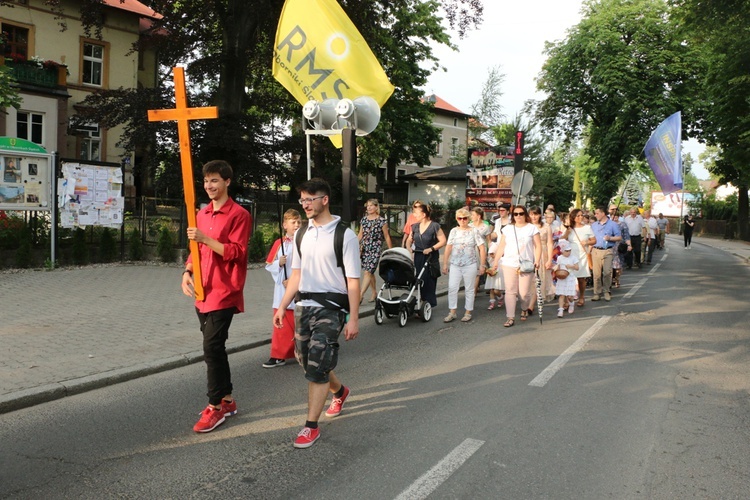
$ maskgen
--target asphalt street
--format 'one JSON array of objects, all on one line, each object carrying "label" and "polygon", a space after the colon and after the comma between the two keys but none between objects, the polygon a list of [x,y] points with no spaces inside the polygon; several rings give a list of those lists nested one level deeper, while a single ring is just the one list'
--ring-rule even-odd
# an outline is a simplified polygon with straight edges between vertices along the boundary
[{"label": "asphalt street", "polygon": [[591,303],[567,318],[532,319],[509,329],[502,328],[503,311],[486,311],[480,296],[473,322],[442,324],[442,310],[429,324],[411,320],[403,329],[392,319],[377,327],[371,317],[362,320],[360,339],[343,344],[338,374],[353,391],[341,417],[322,421],[322,439],[310,450],[294,450],[290,443],[305,419],[306,384],[297,365],[262,370],[266,349],[246,349],[230,356],[240,413],[211,434],[197,435],[190,430],[203,404],[204,368],[199,362],[0,415],[0,498],[187,498],[217,495],[234,498],[579,498],[746,498],[750,480],[746,465],[750,456],[750,357],[746,284],[749,268],[734,256],[696,243],[688,252],[671,241],[667,251],[658,253],[652,266],[627,274],[611,302]]}]

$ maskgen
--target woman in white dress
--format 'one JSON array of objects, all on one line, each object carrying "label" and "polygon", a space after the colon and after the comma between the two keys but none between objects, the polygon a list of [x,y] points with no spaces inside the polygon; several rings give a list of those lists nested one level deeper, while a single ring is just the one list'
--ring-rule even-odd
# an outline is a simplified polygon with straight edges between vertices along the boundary
[{"label": "woman in white dress", "polygon": [[[515,323],[515,310],[518,299],[520,299],[521,307],[521,321],[526,320],[529,314],[535,270],[541,267],[541,241],[538,228],[532,224],[526,208],[522,206],[514,206],[512,210],[513,222],[502,229],[493,267],[496,271],[501,263],[505,287],[505,303],[507,320],[504,324],[505,327],[512,327]],[[522,261],[533,263],[533,268],[529,271],[522,272]]]},{"label": "woman in white dress", "polygon": [[572,254],[579,259],[579,269],[574,273],[578,282],[578,300],[576,304],[579,307],[583,307],[585,303],[584,297],[586,286],[586,279],[591,275],[589,270],[588,257],[591,247],[596,243],[596,239],[590,227],[583,224],[583,214],[581,210],[576,208],[570,211],[569,228],[563,237],[571,243],[573,248]]}]

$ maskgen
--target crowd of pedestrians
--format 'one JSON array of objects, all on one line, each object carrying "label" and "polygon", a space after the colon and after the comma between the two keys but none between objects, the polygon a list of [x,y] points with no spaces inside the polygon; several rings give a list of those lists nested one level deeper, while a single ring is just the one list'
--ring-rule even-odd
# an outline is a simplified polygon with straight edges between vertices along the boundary
[{"label": "crowd of pedestrians", "polygon": [[[458,319],[458,302],[461,285],[465,289],[462,322],[472,322],[479,297],[488,296],[487,310],[504,310],[506,329],[532,316],[536,304],[556,303],[558,319],[584,306],[587,289],[592,288],[591,301],[610,301],[623,270],[650,264],[656,249],[662,249],[669,226],[661,213],[658,218],[632,209],[622,219],[616,207],[596,207],[591,215],[575,208],[568,213],[557,213],[552,205],[545,208],[497,203],[495,216],[487,221],[482,207],[465,207],[455,211],[455,225],[446,236],[427,203],[416,200],[404,226],[401,244],[411,252],[416,270],[426,269],[418,283],[422,300],[437,308],[436,284],[441,270],[448,280],[446,323]],[[292,444],[296,448],[309,448],[321,437],[318,423],[330,393],[331,402],[324,414],[329,418],[339,416],[352,392],[335,372],[339,356],[339,339],[354,340],[359,334],[359,306],[371,287],[371,302],[377,300],[377,269],[383,248],[393,246],[386,217],[381,217],[378,200],[367,200],[357,235],[330,211],[330,186],[323,179],[311,179],[298,187],[305,222],[297,210],[287,210],[282,219],[282,234],[269,252],[265,266],[274,281],[271,356],[263,368],[278,368],[294,357],[303,370],[308,390],[305,422]],[[193,429],[197,432],[210,432],[238,412],[225,345],[233,316],[244,311],[244,286],[250,225],[249,214],[227,195],[234,174],[227,162],[215,161],[203,166],[204,186],[211,202],[197,213],[197,227],[188,227],[187,238],[198,243],[200,262],[187,261],[182,280],[182,293],[195,298],[199,276],[204,295],[196,298],[195,305],[201,331],[207,372],[208,404]],[[694,222],[687,216],[684,222],[685,248],[689,248]]]}]

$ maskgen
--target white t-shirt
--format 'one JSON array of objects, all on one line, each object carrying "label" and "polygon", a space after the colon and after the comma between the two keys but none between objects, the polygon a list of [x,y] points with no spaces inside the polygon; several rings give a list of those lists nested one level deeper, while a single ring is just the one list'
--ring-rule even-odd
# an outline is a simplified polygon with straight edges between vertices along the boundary
[{"label": "white t-shirt", "polygon": [[658,229],[658,224],[656,218],[652,217],[650,217],[647,222],[647,226],[650,238],[655,238],[656,232],[657,227]]},{"label": "white t-shirt", "polygon": [[501,265],[516,268],[520,266],[519,253],[519,249],[521,258],[534,262],[535,258],[534,251],[534,235],[540,234],[538,229],[534,224],[528,223],[522,228],[512,224],[507,226],[502,229],[502,234],[505,241],[504,253],[501,259]]},{"label": "white t-shirt", "polygon": [[[308,228],[301,241],[301,257],[295,243],[292,264],[292,269],[300,269],[301,273],[299,287],[299,292],[322,293],[347,293],[347,284],[341,268],[337,267],[334,246],[334,239],[335,229],[340,220],[339,216],[333,216],[334,220],[323,226],[315,226],[312,220],[308,220]],[[358,237],[351,229],[347,229],[344,235],[343,258],[347,278],[361,278],[361,265]],[[323,307],[318,303],[310,299],[297,302],[301,306]]]}]

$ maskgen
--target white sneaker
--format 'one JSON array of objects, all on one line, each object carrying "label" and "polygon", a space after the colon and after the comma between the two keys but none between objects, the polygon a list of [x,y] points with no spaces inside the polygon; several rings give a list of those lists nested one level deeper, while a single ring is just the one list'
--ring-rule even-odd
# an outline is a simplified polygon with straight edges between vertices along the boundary
[{"label": "white sneaker", "polygon": [[571,301],[568,308],[568,313],[571,314],[574,312],[575,303],[572,301]]},{"label": "white sneaker", "polygon": [[564,315],[564,309],[562,308],[558,308],[557,318],[562,318]]}]

